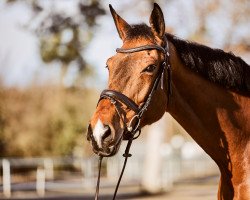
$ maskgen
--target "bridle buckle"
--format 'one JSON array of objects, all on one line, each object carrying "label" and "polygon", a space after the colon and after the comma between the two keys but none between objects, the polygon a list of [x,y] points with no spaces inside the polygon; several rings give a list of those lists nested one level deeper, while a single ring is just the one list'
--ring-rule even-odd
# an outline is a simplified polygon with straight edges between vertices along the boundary
[{"label": "bridle buckle", "polygon": [[[134,115],[130,121],[127,128],[128,131],[130,132],[134,131],[133,132],[137,130],[139,128],[141,119],[140,119],[139,115]],[[138,120],[134,128],[133,129],[132,123],[133,123],[136,118]]]}]

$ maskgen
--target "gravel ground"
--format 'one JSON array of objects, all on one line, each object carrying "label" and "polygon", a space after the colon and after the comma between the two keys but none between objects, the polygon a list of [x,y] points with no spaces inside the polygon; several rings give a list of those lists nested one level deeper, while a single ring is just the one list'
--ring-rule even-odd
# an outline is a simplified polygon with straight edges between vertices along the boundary
[{"label": "gravel ground", "polygon": [[[139,187],[121,187],[118,192],[118,196],[117,200],[119,199],[136,200],[202,200],[213,200],[217,199],[217,192],[219,177],[217,176],[212,176],[208,177],[197,178],[182,180],[177,182],[173,185],[173,189],[169,192],[164,193],[157,195],[153,195],[143,194],[139,192]],[[17,191],[13,193],[12,200],[40,200],[38,199],[49,200],[94,200],[94,191],[89,191],[83,194],[82,190],[75,190],[73,189],[66,191],[47,191],[45,197],[41,198],[37,197],[36,193],[30,191],[18,192]],[[102,200],[108,200],[112,199],[113,187],[105,191],[103,188],[100,192],[102,194],[99,199]],[[6,199],[2,197],[0,193],[0,199]]]},{"label": "gravel ground", "polygon": [[219,177],[217,176],[212,176],[210,177],[206,177],[187,180],[184,180],[179,182],[175,184],[172,191],[168,193],[162,195],[156,196],[137,198],[133,198],[133,200],[185,200],[213,200],[217,199],[217,194]]},{"label": "gravel ground", "polygon": [[141,197],[136,198],[132,198],[132,200],[202,200],[215,200],[217,197],[217,186],[215,185],[184,185],[180,184],[182,185],[175,186],[173,190],[171,192],[157,196]]}]

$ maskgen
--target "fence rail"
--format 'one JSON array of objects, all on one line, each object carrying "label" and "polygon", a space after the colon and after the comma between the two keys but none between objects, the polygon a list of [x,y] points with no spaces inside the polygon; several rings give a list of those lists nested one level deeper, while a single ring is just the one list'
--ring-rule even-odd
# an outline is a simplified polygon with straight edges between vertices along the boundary
[{"label": "fence rail", "polygon": [[[47,192],[52,190],[61,191],[76,189],[83,191],[93,190],[95,186],[97,167],[98,163],[96,158],[81,158],[65,157],[63,158],[19,158],[1,159],[2,183],[0,186],[0,190],[3,196],[7,198],[11,197],[12,193],[19,191],[25,191],[27,190],[36,192],[39,197],[45,196]],[[184,159],[181,155],[179,150],[170,154],[162,156],[163,161],[161,173],[161,187],[169,190],[175,181],[184,177],[195,177],[218,173],[217,167],[211,159],[207,155],[203,154],[194,158]],[[130,160],[125,171],[123,182],[124,185],[129,184],[139,185],[142,177],[143,159],[143,154],[137,155],[135,152],[133,156]],[[121,170],[123,159],[121,155],[118,155],[113,158],[106,159],[104,163],[102,176],[104,181],[103,186],[108,187],[114,185]],[[25,177],[28,175],[20,171],[29,168],[29,178]],[[19,169],[16,172],[15,169]],[[17,176],[19,181],[17,181]]]}]

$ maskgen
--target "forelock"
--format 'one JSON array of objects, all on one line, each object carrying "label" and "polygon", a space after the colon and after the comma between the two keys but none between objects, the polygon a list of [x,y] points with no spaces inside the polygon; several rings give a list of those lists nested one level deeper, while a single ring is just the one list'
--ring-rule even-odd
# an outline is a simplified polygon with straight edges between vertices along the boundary
[{"label": "forelock", "polygon": [[131,25],[131,27],[132,28],[128,29],[127,34],[127,39],[134,39],[141,38],[145,37],[143,38],[147,38],[149,39],[154,37],[150,27],[143,23],[144,24],[139,24]]}]

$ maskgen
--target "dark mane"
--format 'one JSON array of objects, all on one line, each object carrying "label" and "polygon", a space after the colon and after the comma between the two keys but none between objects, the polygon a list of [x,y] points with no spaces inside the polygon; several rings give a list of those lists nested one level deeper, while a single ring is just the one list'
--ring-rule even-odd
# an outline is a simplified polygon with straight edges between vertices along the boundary
[{"label": "dark mane", "polygon": [[175,47],[179,55],[182,62],[188,67],[192,70],[200,74],[207,79],[215,83],[219,84],[225,88],[245,93],[249,95],[250,93],[250,66],[244,61],[240,58],[231,53],[227,53],[222,50],[218,49],[213,49],[203,45],[196,43],[182,40],[172,35],[166,34],[168,39]]}]

